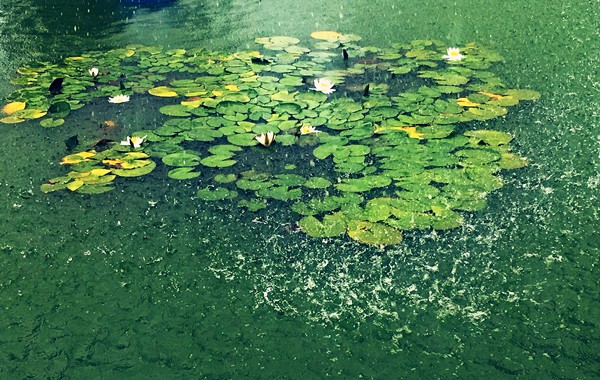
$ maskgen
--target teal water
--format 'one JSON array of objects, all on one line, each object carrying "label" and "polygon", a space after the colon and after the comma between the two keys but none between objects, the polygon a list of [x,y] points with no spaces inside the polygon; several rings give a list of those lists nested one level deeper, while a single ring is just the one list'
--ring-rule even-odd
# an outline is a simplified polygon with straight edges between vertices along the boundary
[{"label": "teal water", "polygon": [[194,198],[195,185],[169,180],[164,173],[119,185],[118,190],[98,196],[39,192],[39,185],[62,170],[58,163],[65,154],[64,139],[77,132],[90,133],[103,118],[118,116],[134,130],[147,121],[145,109],[128,103],[125,114],[81,115],[58,128],[44,129],[36,123],[1,126],[0,196],[0,303],[0,378],[96,379],[275,378],[525,378],[588,379],[600,377],[600,322],[598,210],[600,8],[597,2],[550,3],[543,1],[341,1],[337,2],[241,1],[198,2],[182,0],[163,8],[130,7],[115,1],[16,1],[0,4],[0,90],[3,96],[12,91],[9,82],[18,66],[39,60],[55,61],[90,50],[106,49],[136,43],[230,51],[255,48],[252,42],[258,36],[287,35],[307,39],[311,31],[329,29],[361,35],[365,43],[380,46],[432,37],[457,46],[473,41],[497,50],[506,60],[494,70],[512,87],[532,88],[542,93],[541,100],[512,109],[506,117],[482,123],[484,127],[512,133],[514,149],[531,160],[527,168],[502,173],[507,185],[490,196],[487,209],[467,215],[464,227],[444,232],[419,231],[406,234],[403,244],[382,249],[362,246],[346,238],[323,240],[292,232],[293,217],[284,209],[268,209],[259,213],[240,212],[235,205],[203,203]]}]

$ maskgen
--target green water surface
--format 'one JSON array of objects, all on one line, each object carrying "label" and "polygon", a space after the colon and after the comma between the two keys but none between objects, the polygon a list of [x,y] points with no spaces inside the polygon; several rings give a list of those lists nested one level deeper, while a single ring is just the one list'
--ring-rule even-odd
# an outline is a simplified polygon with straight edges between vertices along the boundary
[{"label": "green water surface", "polygon": [[[490,195],[487,209],[466,215],[462,228],[442,232],[420,231],[407,233],[402,244],[383,249],[361,245],[345,237],[321,240],[296,232],[295,217],[285,208],[272,207],[254,214],[226,203],[210,204],[196,200],[196,183],[168,180],[164,167],[152,175],[121,183],[117,190],[97,196],[39,192],[39,185],[63,170],[58,163],[67,152],[63,140],[77,133],[116,139],[160,121],[149,119],[147,109],[155,106],[152,99],[128,104],[120,111],[107,107],[72,115],[61,128],[43,129],[35,122],[0,126],[0,379],[216,379],[243,378],[504,379],[591,379],[600,377],[600,315],[598,207],[599,184],[600,8],[598,1],[489,0],[421,1],[365,0],[321,1],[175,1],[164,7],[136,7],[117,1],[1,0],[0,5],[0,95],[6,96],[13,88],[9,82],[18,67],[36,61],[55,61],[87,51],[115,48],[134,43],[228,51],[255,49],[254,37],[286,35],[306,40],[313,30],[334,30],[361,35],[364,43],[382,46],[419,39],[439,39],[457,47],[473,41],[498,51],[506,60],[494,69],[512,87],[540,90],[542,99],[513,108],[508,115],[476,126],[512,133],[514,150],[530,160],[527,168],[501,173],[507,185]],[[105,119],[119,119],[121,130],[106,130],[99,126]]]}]

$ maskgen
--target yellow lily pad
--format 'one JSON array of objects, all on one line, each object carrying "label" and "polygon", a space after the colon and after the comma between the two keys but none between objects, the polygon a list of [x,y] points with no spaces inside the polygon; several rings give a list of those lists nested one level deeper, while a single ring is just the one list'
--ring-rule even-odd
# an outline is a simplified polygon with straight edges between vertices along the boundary
[{"label": "yellow lily pad", "polygon": [[315,39],[330,41],[334,41],[338,39],[342,34],[338,32],[332,31],[316,31],[312,33],[311,32],[311,37]]},{"label": "yellow lily pad", "polygon": [[25,121],[25,119],[20,118],[16,116],[8,116],[3,118],[2,119],[1,117],[0,122],[7,124],[13,124],[20,123]]},{"label": "yellow lily pad", "polygon": [[74,191],[84,185],[84,184],[83,180],[78,179],[71,182],[66,186],[69,190]]},{"label": "yellow lily pad", "polygon": [[90,171],[90,173],[91,175],[98,176],[98,177],[103,176],[109,173],[110,173],[111,170],[107,169],[94,169]]},{"label": "yellow lily pad", "polygon": [[471,101],[467,98],[459,98],[457,99],[457,103],[459,106],[468,107],[475,107],[480,105],[480,103],[473,102]]},{"label": "yellow lily pad", "polygon": [[177,92],[173,91],[173,89],[169,87],[165,86],[159,86],[148,90],[149,95],[150,94],[159,97],[176,97],[178,96]]},{"label": "yellow lily pad", "polygon": [[201,99],[196,99],[198,100],[181,101],[180,104],[191,108],[197,108],[202,104],[203,100]]},{"label": "yellow lily pad", "polygon": [[45,111],[37,109],[25,109],[14,112],[14,116],[24,119],[35,119],[40,118],[46,115],[48,111]]},{"label": "yellow lily pad", "polygon": [[375,128],[374,132],[377,133],[381,133],[385,131],[392,130],[399,130],[404,132],[407,133],[408,137],[410,138],[422,140],[425,133],[421,132],[417,132],[417,127],[411,126],[395,126],[383,127],[375,124]]},{"label": "yellow lily pad", "polygon": [[96,154],[96,152],[92,150],[93,151],[89,151],[81,152],[73,154],[63,157],[63,158],[60,163],[61,165],[74,164],[84,161],[91,161],[88,159]]},{"label": "yellow lily pad", "polygon": [[23,102],[16,101],[7,104],[2,108],[2,112],[7,115],[12,115],[14,112],[19,111],[25,109],[27,103]]}]

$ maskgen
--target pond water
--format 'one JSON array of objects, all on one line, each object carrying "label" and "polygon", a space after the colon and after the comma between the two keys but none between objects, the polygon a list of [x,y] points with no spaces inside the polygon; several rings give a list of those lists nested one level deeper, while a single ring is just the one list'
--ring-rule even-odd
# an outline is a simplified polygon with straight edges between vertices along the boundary
[{"label": "pond water", "polygon": [[[154,130],[168,119],[156,110],[174,101],[135,93],[128,103],[112,105],[101,98],[67,116],[63,125],[44,129],[37,120],[1,125],[0,198],[0,303],[0,378],[94,379],[191,378],[534,378],[587,379],[600,377],[600,313],[598,207],[600,122],[598,116],[600,93],[600,8],[597,1],[557,2],[522,0],[499,2],[488,0],[425,1],[359,0],[320,2],[277,0],[199,2],[194,0],[134,1],[17,0],[0,2],[0,94],[4,100],[18,87],[12,84],[18,68],[38,62],[63,62],[65,58],[137,44],[230,53],[262,49],[256,37],[291,36],[307,44],[313,31],[330,30],[361,36],[361,45],[385,48],[418,40],[439,40],[450,46],[482,45],[504,57],[492,69],[509,88],[532,89],[542,94],[540,100],[521,102],[504,116],[469,122],[469,128],[501,131],[512,135],[511,150],[529,161],[528,166],[499,173],[505,184],[488,194],[485,209],[461,213],[464,223],[453,229],[405,231],[402,242],[386,246],[361,244],[345,235],[317,239],[299,231],[289,202],[270,201],[269,207],[253,212],[231,201],[209,202],[196,197],[204,179],[178,180],[167,177],[168,168],[161,163],[149,176],[118,179],[114,190],[92,196],[66,190],[44,193],[39,187],[49,179],[68,173],[60,159],[72,152],[64,142],[76,134],[80,142],[104,139],[119,141],[138,130]],[[257,170],[279,160],[265,152],[286,152],[277,141],[271,151],[255,148],[243,164]],[[314,158],[298,155],[290,161],[299,167]],[[116,127],[106,127],[105,120],[115,120]]]}]

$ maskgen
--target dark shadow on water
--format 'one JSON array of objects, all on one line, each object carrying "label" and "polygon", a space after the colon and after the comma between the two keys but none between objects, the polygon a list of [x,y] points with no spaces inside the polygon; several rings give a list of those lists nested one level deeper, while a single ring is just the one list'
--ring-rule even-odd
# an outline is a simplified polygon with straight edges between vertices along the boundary
[{"label": "dark shadow on water", "polygon": [[130,6],[142,8],[155,9],[161,9],[175,4],[177,0],[121,0],[121,3],[126,6]]}]

